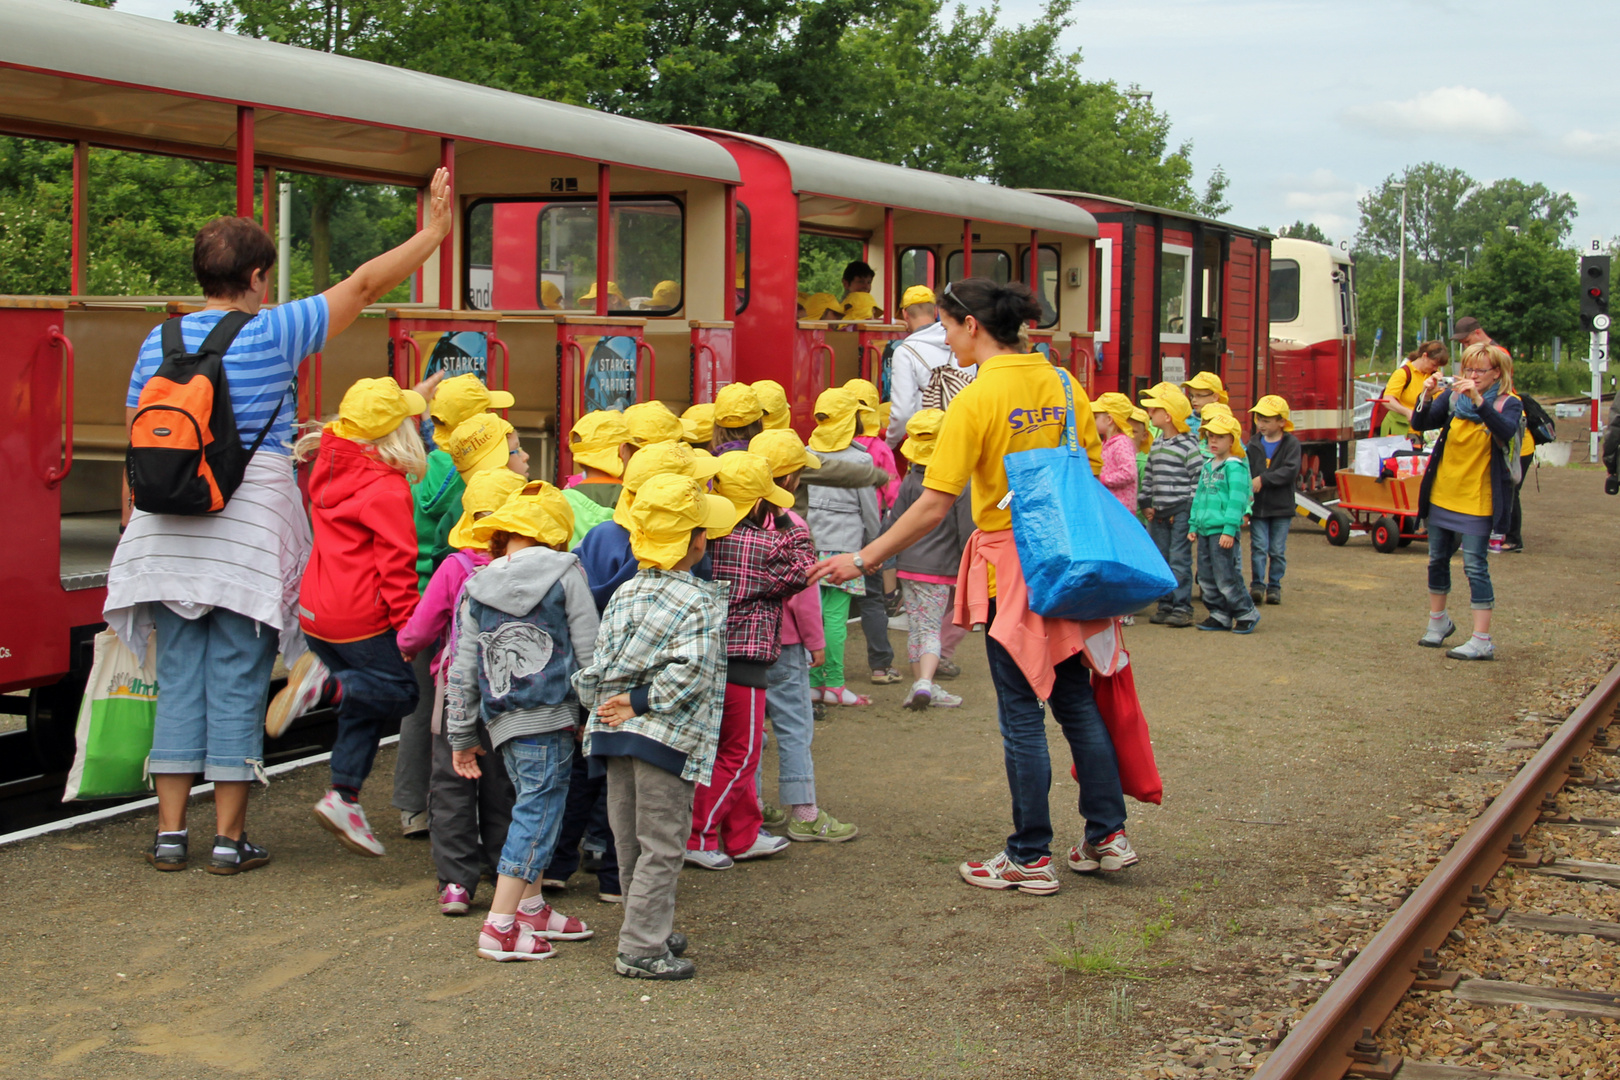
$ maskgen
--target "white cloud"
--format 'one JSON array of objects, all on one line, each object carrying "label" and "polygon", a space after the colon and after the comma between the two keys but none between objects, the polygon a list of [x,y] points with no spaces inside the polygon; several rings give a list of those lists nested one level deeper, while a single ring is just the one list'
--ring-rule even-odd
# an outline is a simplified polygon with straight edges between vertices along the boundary
[{"label": "white cloud", "polygon": [[1469,137],[1501,138],[1526,132],[1530,126],[1526,118],[1503,97],[1470,87],[1453,86],[1437,88],[1404,101],[1386,101],[1353,106],[1345,111],[1345,117],[1352,122],[1385,134],[1398,135],[1412,134]]},{"label": "white cloud", "polygon": [[1307,174],[1286,174],[1280,178],[1278,189],[1286,217],[1300,219],[1316,225],[1331,237],[1349,237],[1354,233],[1359,217],[1356,202],[1366,191],[1365,187],[1339,177],[1330,169],[1318,168]]},{"label": "white cloud", "polygon": [[1594,132],[1577,129],[1566,134],[1560,141],[1561,148],[1572,154],[1585,157],[1612,157],[1620,155],[1620,133],[1612,132]]}]

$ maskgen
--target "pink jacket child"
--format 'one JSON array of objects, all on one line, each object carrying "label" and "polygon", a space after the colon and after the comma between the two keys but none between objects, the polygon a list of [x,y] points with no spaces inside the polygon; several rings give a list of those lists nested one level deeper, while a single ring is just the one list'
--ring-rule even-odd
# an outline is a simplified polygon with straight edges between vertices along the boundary
[{"label": "pink jacket child", "polygon": [[453,655],[453,642],[449,641],[448,631],[463,586],[476,570],[491,561],[489,551],[467,548],[453,553],[436,570],[415,611],[398,635],[398,645],[402,653],[414,656],[438,642],[441,646],[430,661],[430,671],[437,678],[446,656]]},{"label": "pink jacket child", "polygon": [[[808,587],[783,602],[783,617],[781,635],[781,645],[799,644],[811,653],[825,648],[825,637],[821,607],[819,587]],[[808,527],[804,521],[796,512],[788,511],[787,515],[793,523],[802,527]]]},{"label": "pink jacket child", "polygon": [[1132,514],[1136,514],[1138,479],[1137,448],[1135,443],[1127,434],[1117,433],[1104,442],[1102,449],[1103,465],[1099,478],[1103,484]]}]

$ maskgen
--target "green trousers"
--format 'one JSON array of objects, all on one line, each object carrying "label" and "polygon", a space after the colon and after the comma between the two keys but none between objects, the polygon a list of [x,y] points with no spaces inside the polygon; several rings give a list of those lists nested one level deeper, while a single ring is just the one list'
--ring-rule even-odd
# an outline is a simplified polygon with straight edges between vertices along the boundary
[{"label": "green trousers", "polygon": [[821,598],[824,632],[826,640],[824,663],[810,670],[810,679],[812,687],[827,687],[836,688],[844,686],[844,656],[848,630],[847,623],[851,601],[851,594],[841,589],[823,585],[821,589]]}]

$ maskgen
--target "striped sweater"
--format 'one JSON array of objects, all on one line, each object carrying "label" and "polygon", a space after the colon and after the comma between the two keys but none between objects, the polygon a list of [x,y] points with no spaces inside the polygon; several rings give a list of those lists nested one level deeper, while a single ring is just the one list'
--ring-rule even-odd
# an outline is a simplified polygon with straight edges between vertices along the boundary
[{"label": "striped sweater", "polygon": [[1158,510],[1188,503],[1192,499],[1204,461],[1197,436],[1189,432],[1156,440],[1148,452],[1146,468],[1138,494],[1138,507]]}]

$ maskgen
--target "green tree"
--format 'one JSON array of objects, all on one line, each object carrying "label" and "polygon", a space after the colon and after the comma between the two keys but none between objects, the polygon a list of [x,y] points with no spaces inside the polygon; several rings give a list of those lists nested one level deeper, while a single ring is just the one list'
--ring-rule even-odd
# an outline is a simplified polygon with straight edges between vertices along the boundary
[{"label": "green tree", "polygon": [[1516,354],[1527,354],[1548,344],[1555,334],[1570,342],[1578,334],[1579,283],[1576,256],[1559,246],[1559,237],[1553,226],[1535,221],[1516,234],[1505,229],[1486,239],[1478,258],[1462,279],[1461,302],[1470,314],[1478,318],[1494,339],[1509,347]]},{"label": "green tree", "polygon": [[1329,238],[1315,223],[1307,223],[1302,220],[1297,220],[1294,224],[1281,228],[1276,235],[1280,237],[1294,238],[1328,244],[1332,243]]}]

